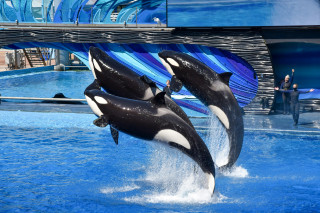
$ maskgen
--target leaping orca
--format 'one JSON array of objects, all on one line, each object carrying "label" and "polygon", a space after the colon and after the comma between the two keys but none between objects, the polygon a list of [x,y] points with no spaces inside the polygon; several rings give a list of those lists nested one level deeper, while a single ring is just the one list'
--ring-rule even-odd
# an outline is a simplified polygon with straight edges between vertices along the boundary
[{"label": "leaping orca", "polygon": [[210,192],[213,194],[215,186],[215,169],[213,160],[207,147],[201,138],[191,126],[187,124],[184,120],[168,108],[165,104],[165,92],[161,92],[148,101],[134,100],[108,94],[98,89],[97,90],[98,84],[95,82],[85,90],[85,96],[89,105],[93,112],[99,117],[94,122],[94,124],[100,127],[104,127],[110,124],[112,136],[117,143],[118,139],[118,130],[138,138],[151,141],[152,140],[162,142],[181,151],[190,157],[198,164],[205,174],[207,178],[207,186]]},{"label": "leaping orca", "polygon": [[176,90],[179,91],[183,85],[187,89],[213,112],[217,116],[224,126],[227,132],[229,140],[229,147],[230,147],[227,164],[217,166],[225,168],[233,167],[232,166],[238,158],[240,154],[243,142],[244,130],[243,120],[241,110],[229,86],[229,80],[232,74],[227,72],[226,73],[218,74],[206,65],[194,58],[184,53],[166,50],[159,53],[158,54],[164,66],[173,77],[171,83]]},{"label": "leaping orca", "polygon": [[[103,51],[97,47],[91,46],[89,50],[89,64],[93,74],[99,85],[107,92],[114,95],[126,98],[138,100],[149,100],[157,94],[162,91],[157,87],[155,83],[146,76],[140,76],[132,70],[119,62],[115,60]],[[168,107],[178,115],[185,121],[193,128],[194,128],[191,122],[186,114],[171,98],[166,95],[165,97],[165,101]]]}]

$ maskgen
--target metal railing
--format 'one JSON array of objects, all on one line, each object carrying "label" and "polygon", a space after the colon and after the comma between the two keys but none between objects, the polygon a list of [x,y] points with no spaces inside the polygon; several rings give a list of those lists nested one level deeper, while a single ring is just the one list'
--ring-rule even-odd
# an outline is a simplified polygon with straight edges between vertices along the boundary
[{"label": "metal railing", "polygon": [[[2,99],[21,100],[32,100],[49,101],[77,101],[86,102],[86,99],[82,99],[64,98],[47,98],[29,97],[15,97],[1,96],[1,93],[0,95],[0,104]],[[172,98],[182,100],[195,100],[197,99],[193,96],[174,95],[173,95],[172,94]]]},{"label": "metal railing", "polygon": [[81,101],[86,102],[86,99],[80,99],[64,98],[45,98],[29,97],[12,97],[0,96],[0,102],[1,104],[1,100],[4,99],[21,100],[33,100],[50,101]]},{"label": "metal railing", "polygon": [[54,28],[68,28],[66,29],[73,28],[80,28],[90,29],[94,28],[98,29],[119,28],[129,28],[133,29],[146,28],[159,29],[164,30],[168,27],[165,23],[160,25],[155,23],[145,24],[126,23],[126,22],[122,23],[110,24],[100,23],[102,24],[96,23],[34,23],[30,22],[32,23],[23,22],[25,23],[9,22],[0,22],[0,27],[3,28],[13,28],[17,29],[22,28],[49,28],[47,29]]}]

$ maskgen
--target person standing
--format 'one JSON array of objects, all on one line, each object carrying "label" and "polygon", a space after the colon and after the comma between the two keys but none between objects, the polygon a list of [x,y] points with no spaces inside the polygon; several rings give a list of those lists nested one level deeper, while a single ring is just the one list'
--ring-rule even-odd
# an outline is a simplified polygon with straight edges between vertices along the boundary
[{"label": "person standing", "polygon": [[300,108],[299,101],[299,95],[305,93],[313,92],[314,90],[315,89],[311,89],[308,91],[299,91],[298,88],[298,84],[294,84],[293,86],[293,90],[288,90],[280,89],[277,87],[274,89],[280,91],[280,92],[289,94],[291,99],[291,112],[293,116],[294,124],[295,125],[299,124],[298,123],[299,117],[299,106]]},{"label": "person standing", "polygon": [[167,93],[166,94],[170,97],[171,97],[172,91],[170,88],[170,80],[167,80],[166,83],[166,87],[163,88],[163,91]]},{"label": "person standing", "polygon": [[[294,75],[294,69],[292,69],[292,74],[291,79],[289,75],[287,75],[286,74],[285,79],[281,84],[280,89],[283,90],[289,90],[293,81]],[[289,113],[290,109],[289,110],[290,102],[290,95],[287,93],[282,93],[282,98],[284,106],[284,109],[283,114],[291,114]]]}]

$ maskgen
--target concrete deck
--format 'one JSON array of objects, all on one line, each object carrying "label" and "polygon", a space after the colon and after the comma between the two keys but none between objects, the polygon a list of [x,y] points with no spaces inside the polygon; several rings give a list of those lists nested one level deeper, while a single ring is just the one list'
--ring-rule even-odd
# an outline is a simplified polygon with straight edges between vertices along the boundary
[{"label": "concrete deck", "polygon": [[[273,115],[244,115],[244,119],[245,131],[267,131],[283,133],[298,132],[308,133],[313,134],[320,134],[320,112],[309,112],[307,113],[301,113],[300,115],[299,124],[296,126],[293,125],[292,115],[275,114]],[[79,113],[92,114],[91,110],[87,104],[80,105],[76,104],[56,104],[33,102],[26,103],[8,102],[2,102],[0,105],[0,111],[16,111],[39,112],[44,112],[51,113],[49,112],[70,113]],[[191,117],[191,120],[196,128],[201,131],[205,131],[209,128],[208,123],[208,117],[204,115],[203,117]]]}]

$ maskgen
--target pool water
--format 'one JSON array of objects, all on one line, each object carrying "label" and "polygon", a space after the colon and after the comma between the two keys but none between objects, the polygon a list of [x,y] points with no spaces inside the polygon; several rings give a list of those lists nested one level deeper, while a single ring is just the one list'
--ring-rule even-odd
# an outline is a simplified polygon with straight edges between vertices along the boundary
[{"label": "pool water", "polygon": [[[157,143],[148,142],[120,133],[119,145],[114,144],[109,128],[98,128],[91,123],[96,117],[91,114],[20,112],[0,111],[0,212],[141,212],[315,212],[320,210],[320,134],[294,133],[273,133],[266,131],[245,131],[243,148],[235,167],[230,171],[221,172],[217,170],[216,179],[216,191],[212,198],[203,188],[201,172],[189,158],[177,151]],[[213,129],[206,131],[198,131],[212,152],[214,138],[208,137]]]},{"label": "pool water", "polygon": [[[205,190],[203,173],[190,158],[176,150],[157,143],[145,141],[120,133],[119,145],[114,144],[109,128],[98,128],[91,123],[96,117],[92,114],[27,112],[17,111],[0,111],[0,212],[169,212],[244,212],[312,212],[320,210],[320,135],[317,131],[309,132],[299,127],[299,131],[272,131],[257,129],[253,123],[245,132],[243,148],[235,167],[228,171],[216,171],[216,189],[213,197]],[[47,71],[42,72],[0,76],[0,93],[4,96],[43,97],[51,97],[60,92],[71,98],[83,98],[83,90],[94,80],[91,71],[72,72],[61,72]],[[192,119],[199,134],[206,143],[216,163],[223,161],[228,152],[225,133],[221,124],[214,118],[210,119]],[[188,114],[193,116],[197,114],[189,109]],[[246,120],[258,122],[254,118]]]},{"label": "pool water", "polygon": [[0,76],[0,93],[2,96],[21,97],[28,97],[49,98],[53,97],[57,93],[63,93],[67,97],[71,98],[80,99],[84,98],[83,92],[88,85],[91,84],[94,79],[91,71],[67,71],[63,72],[51,71],[45,71],[39,72],[13,75],[6,75]]},{"label": "pool water", "polygon": [[[66,97],[76,99],[85,99],[84,94],[85,88],[93,82],[94,78],[91,71],[55,71],[51,71],[31,72],[23,74],[15,73],[17,71],[10,71],[1,73],[0,78],[0,92],[1,96],[10,97],[25,97],[48,98],[54,97],[55,94],[59,93],[63,93]],[[204,116],[204,114],[184,107],[182,107],[185,112],[192,116]],[[38,102],[40,101],[28,100],[15,100],[9,99],[4,101],[13,102],[29,102]],[[192,103],[195,103],[198,110],[205,109],[203,105],[198,101],[192,101]]]}]

